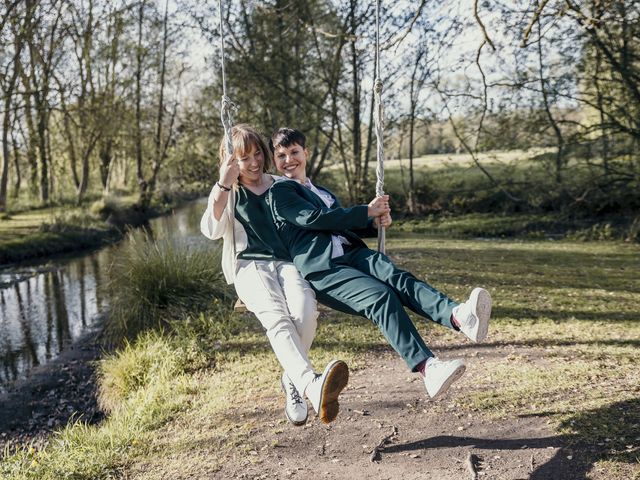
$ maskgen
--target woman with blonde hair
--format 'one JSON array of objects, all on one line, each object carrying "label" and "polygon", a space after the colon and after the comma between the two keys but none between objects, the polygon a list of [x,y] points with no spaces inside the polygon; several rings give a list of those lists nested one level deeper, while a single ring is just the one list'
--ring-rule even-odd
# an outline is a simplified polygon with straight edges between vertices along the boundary
[{"label": "woman with blonde hair", "polygon": [[201,223],[201,232],[210,239],[223,239],[222,268],[228,284],[233,283],[239,298],[258,319],[264,328],[273,350],[284,371],[281,377],[281,384],[286,396],[285,413],[289,421],[295,425],[305,425],[308,416],[307,405],[301,396],[305,394],[324,424],[333,421],[338,413],[338,397],[348,380],[348,367],[343,361],[335,360],[329,363],[322,374],[316,374],[308,358],[308,353],[315,335],[318,313],[314,291],[298,272],[277,233],[267,201],[268,190],[277,177],[268,173],[272,163],[271,153],[260,134],[248,124],[238,124],[232,130],[233,155],[227,155],[224,139],[221,143],[219,153],[219,179],[212,188]]}]

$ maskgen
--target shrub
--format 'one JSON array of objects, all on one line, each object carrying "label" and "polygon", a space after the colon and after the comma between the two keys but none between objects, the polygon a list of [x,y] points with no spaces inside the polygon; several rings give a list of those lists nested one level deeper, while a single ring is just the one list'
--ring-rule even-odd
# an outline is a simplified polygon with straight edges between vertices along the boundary
[{"label": "shrub", "polygon": [[167,328],[171,319],[182,318],[189,314],[204,311],[215,305],[215,301],[231,304],[229,291],[220,268],[220,252],[218,248],[197,249],[184,244],[177,244],[167,241],[154,241],[145,236],[129,234],[129,244],[111,269],[111,278],[107,288],[112,299],[110,312],[106,327],[106,338],[111,343],[117,343],[124,338],[134,338],[138,333],[151,328]]}]

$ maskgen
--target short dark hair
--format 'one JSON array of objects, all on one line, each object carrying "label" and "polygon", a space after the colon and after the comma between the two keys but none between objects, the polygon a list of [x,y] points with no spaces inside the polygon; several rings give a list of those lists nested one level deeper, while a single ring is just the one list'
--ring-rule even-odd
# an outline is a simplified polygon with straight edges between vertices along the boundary
[{"label": "short dark hair", "polygon": [[292,145],[297,144],[306,149],[306,138],[304,134],[298,130],[286,127],[284,127],[276,130],[271,136],[269,143],[269,148],[273,154],[278,147],[289,147]]}]

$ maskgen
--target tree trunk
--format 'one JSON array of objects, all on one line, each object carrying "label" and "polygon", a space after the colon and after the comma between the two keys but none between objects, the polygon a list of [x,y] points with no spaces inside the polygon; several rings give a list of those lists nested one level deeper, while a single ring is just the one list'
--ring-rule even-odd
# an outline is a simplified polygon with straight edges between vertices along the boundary
[{"label": "tree trunk", "polygon": [[7,208],[7,191],[9,168],[10,159],[9,138],[9,130],[11,122],[11,96],[10,92],[5,92],[4,110],[2,132],[2,143],[3,149],[2,167],[0,170],[0,212],[5,212]]},{"label": "tree trunk", "polygon": [[71,124],[71,114],[67,107],[65,95],[65,91],[61,82],[58,82],[58,86],[60,93],[60,107],[62,111],[63,126],[64,128],[63,134],[66,138],[67,142],[67,151],[69,155],[70,166],[74,185],[77,191],[80,184],[80,180],[78,176],[77,167],[77,158],[74,131]]},{"label": "tree trunk", "polygon": [[[163,35],[162,56],[160,74],[160,88],[157,115],[156,123],[155,150],[154,160],[152,168],[152,176],[149,187],[149,192],[148,196],[149,198],[155,189],[157,175],[164,158],[166,151],[162,144],[163,126],[165,106],[164,101],[164,96],[166,77],[166,60],[168,41],[168,0],[165,3],[165,12],[163,22]],[[150,198],[146,201],[150,203]]]},{"label": "tree trunk", "polygon": [[551,111],[547,89],[545,84],[543,60],[541,27],[539,19],[537,23],[538,31],[538,59],[539,79],[545,112],[556,137],[557,145],[557,149],[555,163],[555,177],[556,183],[561,184],[564,164],[564,139],[561,131]]},{"label": "tree trunk", "polygon": [[143,51],[142,42],[145,0],[142,0],[139,5],[138,16],[138,33],[136,49],[135,93],[135,131],[134,135],[136,158],[136,173],[140,196],[141,204],[146,197],[148,185],[144,177],[143,170],[142,135],[141,126],[141,98],[142,94],[141,85],[142,71]]},{"label": "tree trunk", "polygon": [[18,198],[21,189],[21,185],[22,177],[20,165],[20,153],[18,143],[15,135],[12,131],[13,158],[14,162],[14,171],[15,169],[14,178],[15,178],[12,196],[14,198]]},{"label": "tree trunk", "polygon": [[[416,214],[416,207],[414,179],[414,169],[413,165],[414,155],[414,142],[415,120],[415,105],[412,100],[409,125],[409,174],[408,199],[408,209],[411,214]],[[413,81],[411,87],[413,94]]]},{"label": "tree trunk", "polygon": [[361,166],[362,157],[361,146],[362,148],[361,131],[361,123],[360,112],[361,106],[359,74],[358,54],[356,46],[356,36],[357,32],[356,11],[357,2],[352,0],[350,14],[350,33],[352,37],[350,44],[353,95],[351,109],[352,107],[352,143],[353,165],[353,178],[355,182],[354,188],[356,202],[363,201],[362,180],[362,164]]},{"label": "tree trunk", "polygon": [[36,105],[37,122],[38,148],[38,156],[40,168],[39,186],[40,188],[40,199],[43,204],[48,204],[49,200],[49,162],[47,156],[47,147],[46,143],[47,129],[47,116],[43,102],[39,93],[35,97]]},{"label": "tree trunk", "polygon": [[[283,12],[286,7],[286,3],[280,0],[276,2],[277,20],[277,25],[278,39],[277,43],[278,53],[277,58],[280,81],[282,85],[283,97],[286,99],[290,98],[289,71],[292,67],[289,63],[287,53],[290,47],[283,37],[283,34],[289,26],[285,25],[283,21]],[[283,109],[284,119],[284,124],[289,125],[291,121],[290,113],[292,109],[290,108]]]},{"label": "tree trunk", "polygon": [[100,178],[104,193],[108,192],[108,183],[110,168],[113,158],[113,142],[112,138],[108,138],[105,142],[102,143],[100,149],[99,153],[100,161]]},{"label": "tree trunk", "polygon": [[[14,45],[13,66],[11,74],[4,89],[4,108],[2,134],[3,151],[2,166],[0,170],[0,212],[6,211],[7,207],[7,197],[10,155],[9,134],[12,122],[11,117],[12,103],[14,91],[19,75],[19,60],[22,48],[22,32],[13,27]],[[7,20],[11,21],[15,25],[15,20],[9,18],[10,11],[8,7]],[[16,6],[17,2],[10,7],[11,9]]]},{"label": "tree trunk", "polygon": [[24,139],[24,143],[26,147],[26,152],[27,162],[29,166],[29,180],[30,190],[34,195],[37,191],[37,183],[38,171],[36,151],[36,136],[30,92],[31,85],[26,76],[23,80],[23,85],[25,89],[25,93],[23,93],[24,107],[24,115],[26,126],[26,133],[22,127],[21,132]]}]

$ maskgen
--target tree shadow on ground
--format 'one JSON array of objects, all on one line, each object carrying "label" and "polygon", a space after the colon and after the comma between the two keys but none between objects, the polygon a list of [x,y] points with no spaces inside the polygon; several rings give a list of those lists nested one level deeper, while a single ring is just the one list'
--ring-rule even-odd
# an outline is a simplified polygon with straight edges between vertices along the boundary
[{"label": "tree shadow on ground", "polygon": [[[426,449],[449,448],[469,446],[479,450],[510,450],[552,448],[558,449],[553,457],[543,464],[536,466],[530,475],[529,480],[548,480],[552,479],[573,480],[584,479],[597,462],[608,461],[622,464],[622,471],[628,463],[629,474],[640,467],[640,447],[637,442],[640,437],[640,399],[636,398],[614,403],[603,407],[578,413],[562,422],[561,429],[571,429],[571,433],[537,438],[499,439],[450,436],[439,436],[409,443],[387,446],[382,449],[382,453],[396,453]],[[618,478],[635,478],[631,476]]]},{"label": "tree shadow on ground", "polygon": [[[409,270],[419,278],[427,277],[427,281],[437,287],[440,280],[455,284],[486,285],[491,287],[504,286],[521,289],[529,288],[558,289],[601,289],[619,292],[638,293],[640,289],[633,275],[638,265],[637,250],[631,249],[612,254],[607,254],[600,252],[581,252],[575,249],[567,250],[551,250],[538,247],[530,249],[504,250],[500,249],[456,249],[424,247],[417,245],[410,245],[398,255],[392,255],[399,267]],[[469,268],[469,263],[477,262],[478,257],[482,259],[486,269]]]},{"label": "tree shadow on ground", "polygon": [[[531,475],[531,480],[542,480],[552,478],[583,479],[598,461],[610,461],[622,464],[629,464],[629,471],[636,470],[636,475],[640,474],[640,398],[634,398],[618,402],[602,407],[578,413],[562,422],[561,428],[570,428],[573,432],[565,437],[568,446],[556,452],[555,456],[547,462],[537,467]],[[573,476],[554,476],[556,472],[560,472],[569,467]],[[570,463],[566,460],[569,454],[572,458]]]},{"label": "tree shadow on ground", "polygon": [[606,322],[619,321],[636,321],[640,320],[640,313],[633,311],[626,312],[610,310],[612,311],[574,310],[559,310],[535,308],[509,308],[497,306],[493,309],[492,318],[522,318],[530,320],[544,319],[545,318],[558,322],[569,320],[600,321]]}]

